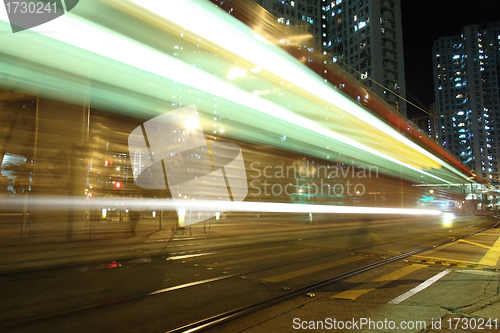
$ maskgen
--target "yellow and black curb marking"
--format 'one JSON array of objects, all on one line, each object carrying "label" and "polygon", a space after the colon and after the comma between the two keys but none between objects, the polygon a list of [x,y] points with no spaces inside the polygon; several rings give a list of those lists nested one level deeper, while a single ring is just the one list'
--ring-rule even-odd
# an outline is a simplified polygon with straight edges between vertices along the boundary
[{"label": "yellow and black curb marking", "polygon": [[481,266],[475,263],[467,262],[454,261],[446,260],[442,260],[430,258],[424,258],[420,260],[420,263],[429,264],[436,264],[444,266],[449,266],[453,267],[466,268],[478,269],[482,267]]}]

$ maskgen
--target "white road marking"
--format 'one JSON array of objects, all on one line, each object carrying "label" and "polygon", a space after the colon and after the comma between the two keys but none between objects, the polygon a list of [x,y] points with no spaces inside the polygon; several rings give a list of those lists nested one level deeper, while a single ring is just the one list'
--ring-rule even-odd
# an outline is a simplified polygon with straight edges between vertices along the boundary
[{"label": "white road marking", "polygon": [[398,304],[409,298],[419,292],[425,289],[452,271],[451,269],[447,269],[430,278],[416,287],[401,295],[388,302],[388,304]]}]

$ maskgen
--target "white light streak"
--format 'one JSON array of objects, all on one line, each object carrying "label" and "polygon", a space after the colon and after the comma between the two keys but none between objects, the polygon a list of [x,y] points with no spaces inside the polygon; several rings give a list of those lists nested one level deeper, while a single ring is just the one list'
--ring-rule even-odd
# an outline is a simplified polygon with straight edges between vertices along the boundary
[{"label": "white light streak", "polygon": [[[345,214],[390,214],[413,215],[441,215],[443,211],[434,209],[416,209],[346,206],[294,204],[288,203],[248,202],[205,200],[183,200],[182,205],[179,209],[179,215],[182,219],[190,209],[194,211],[217,212],[261,212],[284,213],[319,213],[336,214],[340,213]],[[30,197],[29,201],[30,209],[37,211],[66,209],[70,206],[76,209],[87,209],[90,207],[127,207],[127,209],[144,207],[146,205],[157,207],[162,207],[167,210],[175,210],[180,204],[178,198],[175,203],[170,199],[123,199],[101,198],[93,198],[89,200],[85,197],[81,198],[44,196],[42,197]],[[10,198],[5,200],[6,206],[13,210],[24,207],[25,203],[24,198]]]}]

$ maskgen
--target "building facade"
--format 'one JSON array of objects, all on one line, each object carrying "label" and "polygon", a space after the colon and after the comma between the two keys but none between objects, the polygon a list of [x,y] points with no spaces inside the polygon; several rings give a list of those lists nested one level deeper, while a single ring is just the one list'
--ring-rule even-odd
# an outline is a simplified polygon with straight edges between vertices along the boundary
[{"label": "building facade", "polygon": [[406,102],[396,95],[406,98],[404,66],[403,41],[401,18],[401,6],[399,0],[322,0],[322,46],[324,51],[333,56],[333,60],[337,62],[352,75],[404,115],[407,114]]},{"label": "building facade", "polygon": [[406,103],[403,44],[400,0],[266,0],[254,0],[275,16],[280,23],[294,27],[299,32],[309,32],[313,37],[311,41],[325,53],[331,55],[333,60],[339,64],[347,71],[406,117],[407,111]]},{"label": "building facade", "polygon": [[500,149],[498,142],[500,121],[500,92],[499,87],[500,73],[500,22],[494,23],[465,26],[460,36],[443,37],[435,41],[433,48],[433,58],[436,108],[438,123],[438,139],[441,144],[453,153],[468,167],[481,177],[489,181],[498,181],[498,165]]},{"label": "building facade", "polygon": [[429,107],[429,114],[430,115],[416,118],[409,119],[420,128],[423,133],[427,134],[431,138],[437,142],[437,127],[436,110],[435,103],[432,103]]}]

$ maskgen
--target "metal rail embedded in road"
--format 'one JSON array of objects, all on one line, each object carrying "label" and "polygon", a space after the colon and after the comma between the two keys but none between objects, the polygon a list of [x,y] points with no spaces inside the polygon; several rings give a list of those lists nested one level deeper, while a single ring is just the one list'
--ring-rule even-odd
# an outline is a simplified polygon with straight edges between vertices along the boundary
[{"label": "metal rail embedded in road", "polygon": [[491,227],[474,232],[461,237],[452,239],[435,245],[404,253],[393,257],[387,258],[371,264],[364,266],[322,281],[311,284],[272,298],[243,307],[223,313],[192,323],[166,332],[167,333],[186,333],[199,332],[213,327],[270,307],[305,294],[319,288],[325,287],[331,284],[393,262],[419,253],[445,245],[456,241],[497,227],[500,223],[499,221]]}]

